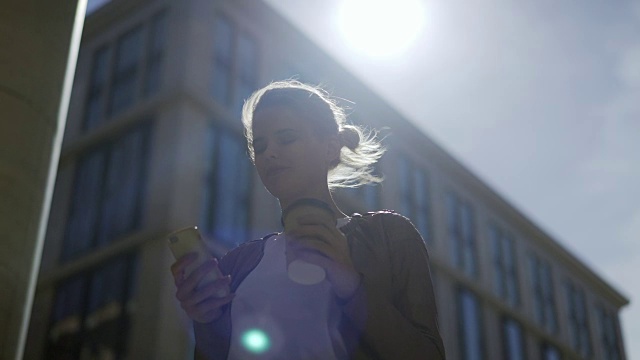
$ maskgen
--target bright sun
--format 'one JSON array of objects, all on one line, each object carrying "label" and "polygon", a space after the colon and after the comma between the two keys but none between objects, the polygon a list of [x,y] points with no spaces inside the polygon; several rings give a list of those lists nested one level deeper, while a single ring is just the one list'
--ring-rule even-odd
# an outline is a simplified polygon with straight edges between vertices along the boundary
[{"label": "bright sun", "polygon": [[349,46],[360,52],[373,57],[390,57],[398,55],[407,49],[416,39],[424,26],[425,13],[424,0],[397,0],[393,1],[383,0],[341,0],[336,17],[338,27]]}]

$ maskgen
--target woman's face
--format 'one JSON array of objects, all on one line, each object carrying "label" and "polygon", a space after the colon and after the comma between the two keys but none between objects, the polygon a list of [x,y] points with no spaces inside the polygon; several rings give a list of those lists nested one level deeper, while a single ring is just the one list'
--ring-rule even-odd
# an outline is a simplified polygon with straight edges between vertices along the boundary
[{"label": "woman's face", "polygon": [[253,117],[253,147],[255,155],[255,165],[262,182],[270,193],[281,200],[291,200],[297,198],[317,195],[327,188],[327,175],[331,161],[339,155],[339,150],[334,150],[337,146],[337,137],[321,136],[315,133],[309,121],[301,119],[298,111],[282,106],[276,106],[256,112]]}]

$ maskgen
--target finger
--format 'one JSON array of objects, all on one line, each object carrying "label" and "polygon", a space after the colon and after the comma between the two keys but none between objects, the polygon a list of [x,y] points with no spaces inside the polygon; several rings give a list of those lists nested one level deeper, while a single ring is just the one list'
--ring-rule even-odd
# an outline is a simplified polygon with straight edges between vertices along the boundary
[{"label": "finger", "polygon": [[222,298],[212,298],[205,300],[194,306],[188,307],[188,311],[186,308],[185,310],[188,314],[192,314],[193,318],[202,318],[213,311],[219,310],[223,306],[231,302],[235,296],[235,293],[232,293]]},{"label": "finger", "polygon": [[183,272],[186,267],[198,258],[198,254],[194,252],[191,252],[183,256],[174,262],[171,266],[171,270],[175,278],[176,277]]},{"label": "finger", "polygon": [[184,281],[180,283],[176,296],[180,301],[185,300],[189,295],[189,294],[195,290],[197,286],[207,273],[213,271],[217,266],[217,261],[215,258],[204,263],[191,273],[187,277]]},{"label": "finger", "polygon": [[335,235],[325,227],[318,225],[305,225],[297,228],[288,232],[287,236],[291,238],[313,238],[328,244],[335,242]]},{"label": "finger", "polygon": [[193,292],[191,297],[183,301],[183,305],[188,306],[196,305],[206,299],[213,297],[219,297],[215,294],[217,294],[219,290],[229,286],[230,280],[230,276],[226,276],[216,281],[208,283],[205,285],[200,287]]},{"label": "finger", "polygon": [[300,217],[296,219],[298,224],[301,225],[316,225],[324,227],[328,229],[334,228],[336,227],[336,223],[335,222],[331,223],[326,221],[321,221],[324,219],[320,219],[316,216],[312,215],[307,215],[303,216],[300,216]]}]

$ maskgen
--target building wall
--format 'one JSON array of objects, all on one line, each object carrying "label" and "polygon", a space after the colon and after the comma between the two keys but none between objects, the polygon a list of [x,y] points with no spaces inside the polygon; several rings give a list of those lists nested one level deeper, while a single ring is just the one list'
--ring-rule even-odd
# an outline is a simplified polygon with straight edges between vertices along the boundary
[{"label": "building wall", "polygon": [[[302,81],[323,82],[336,96],[352,100],[352,119],[377,128],[392,128],[385,142],[389,150],[377,169],[387,179],[380,187],[336,192],[337,201],[344,210],[362,212],[379,208],[397,209],[410,217],[423,234],[429,249],[442,332],[449,359],[485,359],[518,358],[508,354],[503,328],[506,315],[513,329],[521,328],[522,358],[541,359],[542,342],[552,344],[565,359],[582,358],[571,341],[566,289],[567,279],[584,291],[592,359],[612,358],[604,352],[598,309],[601,305],[610,313],[615,335],[610,340],[625,359],[617,313],[627,300],[474,175],[263,3],[253,0],[229,2],[196,0],[182,2],[133,0],[113,1],[87,18],[66,135],[33,314],[26,357],[36,359],[62,354],[60,339],[69,338],[67,348],[73,355],[110,353],[120,357],[165,359],[188,358],[193,346],[190,325],[174,297],[174,287],[168,268],[173,261],[162,236],[172,230],[196,224],[201,226],[214,253],[219,256],[236,243],[279,230],[279,203],[265,191],[244,153],[238,106],[249,91],[276,79],[298,75]],[[532,253],[549,263],[550,286],[558,329],[547,329],[536,320],[536,297],[530,264]],[[104,146],[107,159],[116,159],[120,148],[128,155],[99,168],[103,176],[81,176],[84,158]],[[91,217],[91,209],[98,209],[98,224],[73,232],[95,238],[98,243],[72,256],[66,255],[74,242],[84,239],[68,235]],[[497,261],[489,226],[496,225],[513,246],[512,260]],[[497,293],[496,262],[506,269],[518,295],[513,302]],[[114,212],[109,199],[119,200],[116,213],[128,211],[136,196],[140,196],[139,207],[131,211],[139,220],[123,231],[116,231],[128,218],[106,222]],[[147,147],[139,161],[131,160],[145,137],[123,142],[130,130],[141,124],[148,125]],[[104,185],[93,203],[81,186],[85,182],[113,179],[117,186]],[[107,58],[102,82],[95,80],[96,56],[105,46],[113,52]],[[100,98],[97,125],[86,129],[88,104]],[[69,280],[79,276],[84,282],[84,291],[68,290],[68,300],[60,300]],[[100,269],[121,256],[131,256],[125,271]],[[109,113],[115,98],[133,89],[130,104]],[[220,218],[220,206],[228,200],[232,218]],[[143,34],[128,47],[125,40],[134,28]],[[134,66],[124,57],[137,49],[141,49]],[[457,265],[455,254],[467,248],[469,256]],[[133,186],[134,180],[139,169],[144,169],[139,185]],[[164,29],[163,36],[153,36],[155,27]],[[450,225],[454,208],[457,225]],[[148,83],[158,84],[147,92]],[[453,193],[457,206],[450,206]],[[466,222],[470,212],[474,221]]]}]

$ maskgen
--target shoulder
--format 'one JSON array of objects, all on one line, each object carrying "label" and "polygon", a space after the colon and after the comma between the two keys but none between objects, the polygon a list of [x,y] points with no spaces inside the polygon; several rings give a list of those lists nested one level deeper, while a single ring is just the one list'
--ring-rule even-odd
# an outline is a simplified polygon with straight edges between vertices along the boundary
[{"label": "shoulder", "polygon": [[381,236],[388,245],[392,247],[404,246],[424,248],[425,244],[423,238],[409,218],[392,210],[385,209],[380,211],[370,212],[363,215],[354,214],[354,218],[358,219],[360,225],[369,228],[371,232],[376,233]]},{"label": "shoulder", "polygon": [[383,210],[371,212],[366,212],[368,213],[362,215],[357,213],[353,215],[353,218],[362,223],[378,224],[388,230],[389,229],[406,228],[415,230],[415,227],[409,219],[403,215],[393,210],[383,209]]},{"label": "shoulder", "polygon": [[231,273],[233,269],[252,258],[261,256],[263,252],[265,241],[276,233],[272,233],[262,238],[245,242],[232,249],[225,254],[220,261],[221,270],[225,273]]}]

